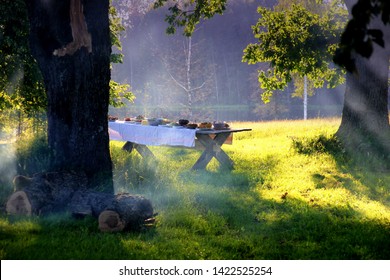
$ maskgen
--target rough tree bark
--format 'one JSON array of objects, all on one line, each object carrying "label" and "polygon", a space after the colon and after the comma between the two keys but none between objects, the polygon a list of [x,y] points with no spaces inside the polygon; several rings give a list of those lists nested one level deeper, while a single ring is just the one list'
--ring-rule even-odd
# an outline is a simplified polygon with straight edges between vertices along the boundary
[{"label": "rough tree bark", "polygon": [[[384,25],[379,18],[371,19],[371,27],[382,30],[384,34],[385,49],[374,43],[374,51],[369,59],[365,58],[355,53],[354,54],[357,73],[347,73],[345,97],[341,124],[336,134],[343,144],[346,149],[353,153],[357,153],[365,157],[370,156],[377,156],[388,158],[390,154],[390,131],[388,109],[388,81],[390,50],[390,28]],[[357,0],[345,0],[349,10],[349,12]]]},{"label": "rough tree bark", "polygon": [[109,0],[54,0],[50,1],[32,0],[25,0],[28,9],[30,28],[30,42],[31,50],[38,63],[43,75],[48,98],[47,110],[48,122],[48,142],[52,151],[51,166],[52,170],[75,170],[85,172],[88,178],[88,187],[96,188],[106,192],[113,193],[112,173],[112,165],[109,150],[109,142],[107,118],[109,98],[110,62],[111,47],[108,16]]}]

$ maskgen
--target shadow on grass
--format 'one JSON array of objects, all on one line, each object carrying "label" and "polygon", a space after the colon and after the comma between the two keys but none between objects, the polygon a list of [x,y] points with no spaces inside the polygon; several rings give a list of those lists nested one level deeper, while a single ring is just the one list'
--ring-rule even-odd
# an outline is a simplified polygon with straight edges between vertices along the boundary
[{"label": "shadow on grass", "polygon": [[[165,257],[172,258],[185,256],[191,259],[207,258],[214,259],[388,259],[390,254],[387,248],[390,244],[388,237],[389,227],[378,222],[366,219],[359,213],[350,208],[340,207],[331,205],[324,207],[320,207],[301,200],[287,198],[281,201],[263,199],[253,192],[243,193],[212,186],[208,192],[200,189],[189,207],[185,211],[181,209],[171,209],[161,223],[162,228],[158,232],[169,231],[171,238],[165,241],[173,248],[177,248],[175,255]],[[194,248],[203,248],[203,254],[196,253]]]},{"label": "shadow on grass", "polygon": [[123,238],[149,238],[154,235],[155,231],[154,229],[136,232],[124,233],[103,233],[98,230],[97,219],[90,217],[80,220],[75,219],[66,214],[58,214],[45,217],[22,217],[16,218],[1,216],[0,241],[1,246],[0,254],[2,259],[23,259],[50,260],[54,259],[63,260],[94,260],[127,259],[138,259],[146,256],[135,250],[129,250],[123,246]]}]

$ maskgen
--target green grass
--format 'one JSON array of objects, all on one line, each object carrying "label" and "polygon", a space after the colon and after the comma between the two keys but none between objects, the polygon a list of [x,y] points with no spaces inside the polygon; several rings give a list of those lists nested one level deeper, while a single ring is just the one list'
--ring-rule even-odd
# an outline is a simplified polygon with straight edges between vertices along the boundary
[{"label": "green grass", "polygon": [[201,153],[196,150],[161,147],[151,147],[158,161],[145,160],[135,152],[128,154],[120,149],[123,143],[112,141],[111,146],[116,190],[143,195],[151,200],[158,215],[155,227],[144,231],[112,234],[99,233],[95,219],[73,220],[66,215],[41,218],[16,218],[2,215],[0,219],[0,259],[7,259],[390,259],[390,174],[352,166],[332,149],[322,147],[331,142],[333,148],[332,136],[338,127],[340,119],[318,119],[306,121],[281,121],[233,124],[234,127],[251,127],[253,131],[234,134],[233,145],[225,145],[224,149],[235,162],[235,170],[230,173],[219,169],[217,163],[213,160],[206,171],[191,171],[191,167]]}]

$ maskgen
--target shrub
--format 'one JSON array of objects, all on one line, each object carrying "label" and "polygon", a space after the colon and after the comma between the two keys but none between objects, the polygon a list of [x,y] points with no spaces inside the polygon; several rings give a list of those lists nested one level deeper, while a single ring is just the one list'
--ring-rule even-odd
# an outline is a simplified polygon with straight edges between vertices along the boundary
[{"label": "shrub", "polygon": [[329,136],[321,134],[311,138],[301,138],[291,137],[293,149],[299,153],[309,155],[317,153],[327,153],[335,155],[339,155],[344,153],[344,149],[343,149],[341,144],[338,140],[334,135]]}]

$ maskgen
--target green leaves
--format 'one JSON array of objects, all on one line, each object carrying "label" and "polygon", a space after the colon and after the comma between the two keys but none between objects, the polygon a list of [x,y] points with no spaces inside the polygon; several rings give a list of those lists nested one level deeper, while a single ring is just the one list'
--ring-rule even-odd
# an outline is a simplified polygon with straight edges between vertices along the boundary
[{"label": "green leaves", "polygon": [[183,28],[183,34],[187,36],[191,36],[194,31],[196,26],[200,21],[204,19],[208,19],[212,17],[216,14],[222,14],[226,7],[227,0],[199,0],[179,1],[157,0],[154,4],[154,8],[156,9],[161,7],[168,3],[174,2],[174,4],[168,8],[169,12],[165,19],[168,24],[166,31],[169,34],[174,34],[177,28]]},{"label": "green leaves", "polygon": [[28,40],[29,26],[28,28],[27,12],[23,0],[3,0],[0,6],[0,111],[7,109],[15,109],[20,110],[25,113],[30,114],[35,111],[42,111],[46,106],[46,98],[44,94],[44,87],[42,78],[36,62],[31,55]]},{"label": "green leaves", "polygon": [[273,11],[259,6],[258,11],[260,17],[256,25],[252,27],[255,38],[259,40],[257,44],[249,44],[244,51],[243,61],[252,64],[268,62],[271,68],[268,71],[260,70],[258,75],[260,87],[265,90],[263,97],[263,101],[268,101],[274,90],[283,90],[292,79],[293,74],[300,77],[307,76],[313,83],[315,87],[322,87],[326,81],[329,85],[333,87],[342,82],[342,71],[336,68],[332,68],[330,64],[338,37],[341,32],[340,25],[332,24],[334,15],[324,14],[320,17],[318,14],[312,13],[299,5],[293,5],[290,10],[278,11]]},{"label": "green leaves", "polygon": [[110,96],[109,105],[113,106],[114,107],[122,107],[126,105],[125,100],[131,101],[132,102],[135,98],[134,94],[130,91],[130,85],[126,84],[121,84],[111,80],[110,83]]},{"label": "green leaves", "polygon": [[275,68],[272,68],[266,71],[259,71],[258,78],[259,83],[261,88],[265,90],[264,91],[262,95],[262,99],[264,103],[268,103],[273,94],[274,89],[275,90],[282,90],[286,87],[288,82],[291,81],[291,76],[289,72],[283,72],[275,70]]}]

